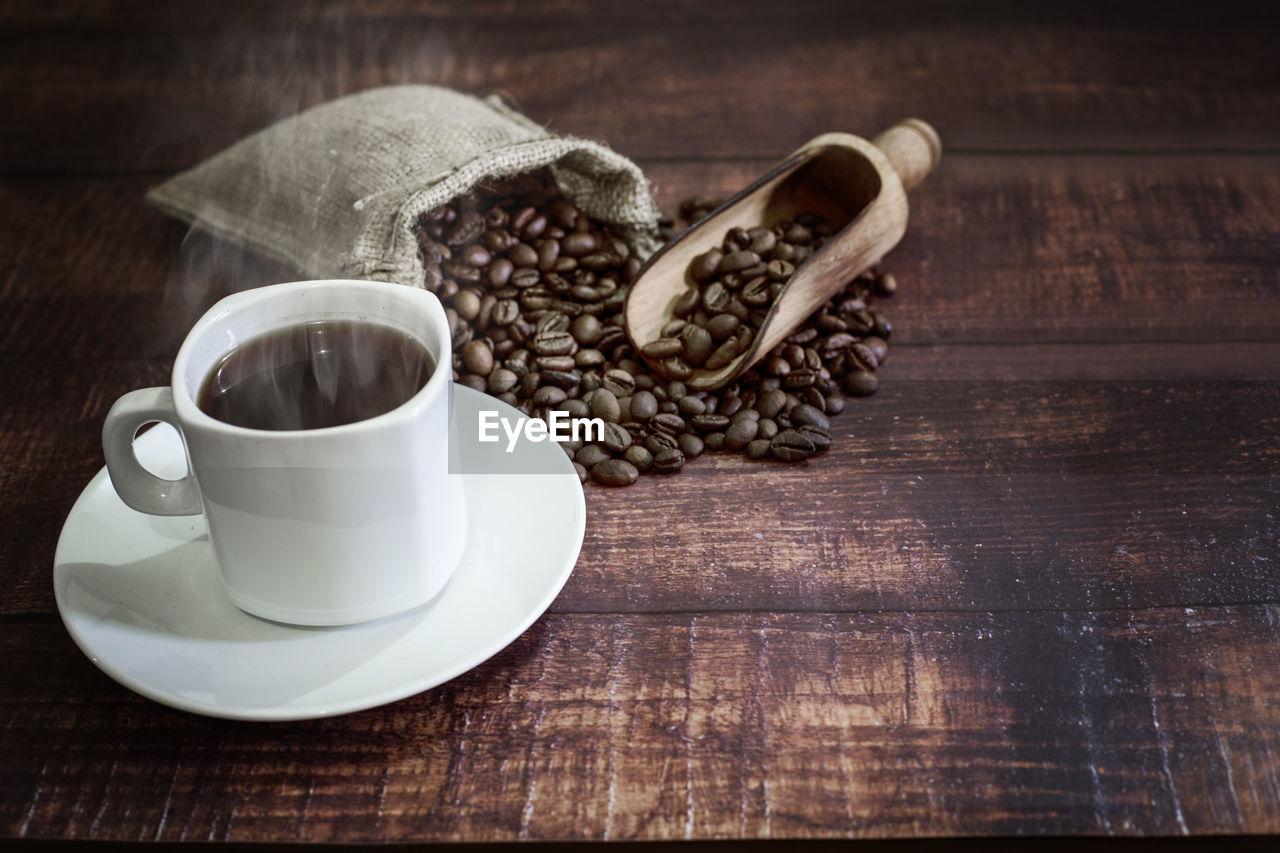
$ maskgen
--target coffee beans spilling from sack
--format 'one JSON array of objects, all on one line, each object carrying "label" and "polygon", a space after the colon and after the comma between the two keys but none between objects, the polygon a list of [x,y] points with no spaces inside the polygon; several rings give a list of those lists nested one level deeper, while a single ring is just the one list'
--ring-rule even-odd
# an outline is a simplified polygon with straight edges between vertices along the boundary
[{"label": "coffee beans spilling from sack", "polygon": [[[528,415],[545,418],[555,409],[575,417],[600,418],[607,425],[601,441],[564,443],[580,477],[608,486],[630,485],[643,473],[674,473],[703,451],[730,451],[795,463],[830,448],[829,417],[841,413],[848,396],[865,396],[877,390],[876,369],[885,361],[891,325],[867,303],[897,288],[890,273],[869,274],[855,280],[736,381],[714,392],[689,390],[682,381],[656,374],[633,350],[625,332],[623,314],[627,289],[642,265],[624,241],[606,225],[590,219],[561,196],[548,174],[540,172],[485,186],[421,216],[417,230],[429,288],[442,299],[452,332],[455,380],[493,395]],[[669,329],[682,355],[690,337],[695,338],[695,362],[709,337],[710,352],[751,323],[751,309],[711,313],[706,307],[706,286],[694,290],[700,301]],[[773,298],[781,280],[768,276],[779,245],[793,246],[792,268],[811,252],[826,226],[817,217],[802,216],[778,229],[754,229],[726,234],[726,245],[747,251],[774,238],[765,272]],[[742,272],[721,268],[717,259],[715,276]]]}]

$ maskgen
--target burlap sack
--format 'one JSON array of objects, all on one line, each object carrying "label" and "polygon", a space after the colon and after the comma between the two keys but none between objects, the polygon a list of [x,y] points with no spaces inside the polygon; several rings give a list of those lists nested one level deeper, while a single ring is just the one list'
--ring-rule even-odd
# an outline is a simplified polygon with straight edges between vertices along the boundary
[{"label": "burlap sack", "polygon": [[484,179],[506,177],[549,166],[563,192],[589,216],[615,224],[643,257],[657,248],[656,211],[645,176],[633,162],[598,143],[553,134],[491,97],[483,100],[431,86],[399,86],[371,90],[321,105],[254,134],[148,192],[147,200],[163,211],[254,252],[292,264],[309,276],[369,278],[422,286],[424,273],[413,228],[418,215],[463,193]]}]

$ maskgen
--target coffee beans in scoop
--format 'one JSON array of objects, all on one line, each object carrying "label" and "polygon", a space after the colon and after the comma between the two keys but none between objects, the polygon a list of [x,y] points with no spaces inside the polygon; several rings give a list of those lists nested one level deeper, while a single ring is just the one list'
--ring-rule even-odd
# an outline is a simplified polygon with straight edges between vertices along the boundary
[{"label": "coffee beans in scoop", "polygon": [[[484,186],[422,216],[416,226],[429,289],[442,299],[452,335],[454,379],[506,402],[530,416],[547,418],[552,411],[604,420],[606,428],[600,441],[563,443],[580,477],[603,486],[628,486],[644,475],[671,475],[705,452],[736,452],[755,459],[801,462],[831,447],[830,418],[845,409],[847,398],[875,393],[877,369],[886,359],[890,325],[870,304],[897,286],[889,274],[859,276],[734,383],[713,392],[690,390],[680,378],[658,374],[637,355],[627,337],[623,317],[626,292],[642,265],[620,233],[586,215],[563,196],[545,170]],[[696,301],[668,329],[667,358],[706,365],[727,342],[740,340],[770,302],[748,305],[762,294],[772,301],[786,277],[830,232],[822,220],[808,214],[767,229],[736,229],[727,234],[718,259],[701,258]],[[685,213],[698,213],[711,202],[684,204]],[[742,290],[762,276],[765,280],[744,300]]]},{"label": "coffee beans in scoop", "polygon": [[749,349],[772,306],[799,266],[821,247],[834,230],[818,213],[807,212],[769,227],[733,228],[726,233],[721,246],[694,257],[688,267],[688,278],[695,284],[676,300],[673,319],[661,330],[661,336],[640,346],[643,355],[668,379],[688,380],[700,371],[716,371],[724,368]]}]

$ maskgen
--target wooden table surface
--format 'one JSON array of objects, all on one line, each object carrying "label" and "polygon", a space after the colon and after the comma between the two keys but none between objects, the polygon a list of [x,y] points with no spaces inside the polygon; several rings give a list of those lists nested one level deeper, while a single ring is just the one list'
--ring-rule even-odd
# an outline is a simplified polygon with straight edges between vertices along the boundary
[{"label": "wooden table surface", "polygon": [[[0,829],[5,836],[118,840],[353,841],[887,837],[931,835],[1272,833],[1280,830],[1280,73],[1276,21],[1248,7],[1216,2],[1211,16],[1163,5],[898,2],[589,3],[584,1],[262,4],[0,2],[0,580]],[[144,190],[271,121],[346,92],[409,81],[503,94],[553,130],[604,140],[645,168],[666,211],[688,194],[728,194],[812,135],[837,128],[869,136],[907,114],[933,121],[947,148],[940,169],[913,193],[910,233],[886,262],[902,286],[885,308],[896,327],[880,391],[833,420],[834,449],[800,468],[702,456],[678,475],[614,491],[587,488],[587,536],[574,574],[547,614],[504,652],[446,685],[379,709],[301,724],[244,724],[195,717],[140,698],[103,675],[72,643],[55,610],[50,573],[61,523],[102,461],[98,432],[109,404],[127,389],[162,383],[188,324],[223,293],[295,276],[186,229],[142,205]]]}]

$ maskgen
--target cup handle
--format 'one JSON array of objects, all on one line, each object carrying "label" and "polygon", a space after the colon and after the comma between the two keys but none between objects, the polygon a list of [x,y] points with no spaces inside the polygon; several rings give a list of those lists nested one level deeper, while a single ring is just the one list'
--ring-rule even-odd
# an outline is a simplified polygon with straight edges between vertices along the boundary
[{"label": "cup handle", "polygon": [[118,495],[126,505],[140,512],[162,516],[196,515],[202,513],[202,504],[195,481],[190,474],[178,480],[168,480],[150,473],[139,462],[133,448],[134,436],[144,424],[164,421],[179,430],[171,389],[167,387],[153,387],[133,391],[119,398],[108,413],[102,431],[103,450],[110,479]]}]

